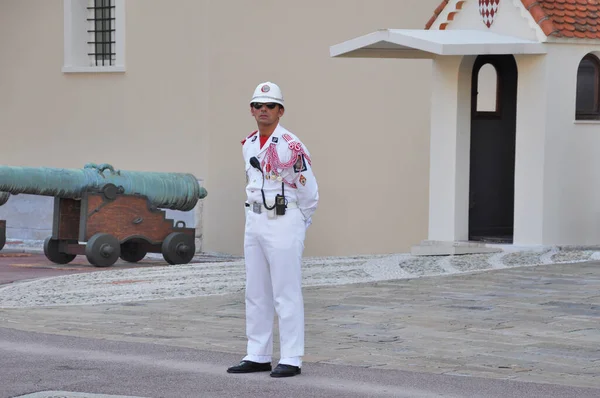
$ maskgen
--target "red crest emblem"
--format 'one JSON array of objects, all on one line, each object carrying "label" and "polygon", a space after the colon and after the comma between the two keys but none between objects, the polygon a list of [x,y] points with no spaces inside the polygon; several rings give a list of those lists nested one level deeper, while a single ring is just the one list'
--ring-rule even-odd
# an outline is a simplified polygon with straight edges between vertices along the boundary
[{"label": "red crest emblem", "polygon": [[479,11],[483,21],[486,26],[490,28],[497,14],[500,0],[479,0]]}]

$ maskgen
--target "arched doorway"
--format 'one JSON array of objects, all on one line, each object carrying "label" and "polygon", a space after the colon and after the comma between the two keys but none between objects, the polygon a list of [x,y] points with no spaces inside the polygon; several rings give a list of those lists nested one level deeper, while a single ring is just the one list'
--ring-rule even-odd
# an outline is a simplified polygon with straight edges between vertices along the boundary
[{"label": "arched doorway", "polygon": [[512,243],[514,226],[514,191],[517,91],[518,71],[513,55],[486,55],[476,57],[472,72],[469,196],[469,240],[504,243]]}]

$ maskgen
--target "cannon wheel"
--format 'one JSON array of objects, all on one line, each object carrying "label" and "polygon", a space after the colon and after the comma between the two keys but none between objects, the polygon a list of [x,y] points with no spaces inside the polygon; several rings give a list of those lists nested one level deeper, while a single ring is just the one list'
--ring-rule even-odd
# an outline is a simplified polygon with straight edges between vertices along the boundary
[{"label": "cannon wheel", "polygon": [[[43,247],[45,256],[51,261],[57,264],[66,264],[70,262],[75,259],[76,255],[72,254],[64,253],[59,251],[60,244],[61,240],[54,239],[51,237],[47,237],[44,242],[44,246]],[[72,243],[76,244],[78,242],[69,240],[67,243]]]},{"label": "cannon wheel", "polygon": [[136,240],[129,240],[121,245],[121,251],[120,258],[125,261],[135,263],[141,260],[146,256],[147,252],[142,241]]},{"label": "cannon wheel", "polygon": [[195,247],[194,238],[188,234],[177,232],[173,232],[166,237],[162,244],[162,254],[164,259],[171,265],[180,264],[186,264],[191,261],[195,253]]},{"label": "cannon wheel", "polygon": [[120,243],[114,236],[106,233],[96,233],[88,241],[85,248],[85,253],[89,263],[97,267],[108,267],[113,265],[119,258],[121,254]]}]

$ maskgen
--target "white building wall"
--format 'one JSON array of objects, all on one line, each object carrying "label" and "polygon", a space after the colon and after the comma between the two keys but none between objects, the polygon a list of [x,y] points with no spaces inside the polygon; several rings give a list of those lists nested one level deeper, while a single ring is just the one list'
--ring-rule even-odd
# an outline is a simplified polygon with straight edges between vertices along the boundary
[{"label": "white building wall", "polygon": [[547,138],[545,147],[544,218],[543,240],[545,244],[598,244],[600,240],[600,158],[597,153],[600,146],[600,121],[575,121],[575,105],[577,69],[580,61],[587,53],[599,48],[584,44],[576,45],[554,44],[549,46],[549,52],[547,56],[548,72],[547,97]]},{"label": "white building wall", "polygon": [[[439,57],[434,61],[431,130],[430,215],[428,240],[463,241],[468,239],[469,207],[469,183],[471,119],[471,77],[475,56],[459,57]],[[515,229],[514,243],[521,245],[543,244],[544,176],[544,152],[546,133],[545,117],[547,106],[545,94],[547,79],[545,71],[547,64],[543,56],[517,56],[516,60],[518,69],[518,99],[515,174],[515,211],[514,215]]]},{"label": "white building wall", "polygon": [[[433,64],[439,78],[434,78],[434,94],[432,104],[432,137],[429,240],[459,241],[468,239],[469,170],[470,146],[470,97],[472,66],[476,56],[463,57],[461,68],[455,60],[450,58],[438,60]],[[543,56],[528,56],[515,56],[518,69],[518,97],[515,175],[514,243],[518,245],[534,245],[544,243],[544,189],[546,122],[545,115],[547,110],[546,95],[547,78],[546,73],[547,62]],[[448,22],[448,15],[453,12],[453,19],[445,29],[473,29],[520,37],[531,40],[544,39],[542,33],[520,1],[502,1],[495,19],[490,28],[483,24],[477,0],[463,2],[462,9],[456,10],[456,1],[451,1],[431,29],[436,29],[443,23]],[[459,86],[453,85],[458,76]]]}]

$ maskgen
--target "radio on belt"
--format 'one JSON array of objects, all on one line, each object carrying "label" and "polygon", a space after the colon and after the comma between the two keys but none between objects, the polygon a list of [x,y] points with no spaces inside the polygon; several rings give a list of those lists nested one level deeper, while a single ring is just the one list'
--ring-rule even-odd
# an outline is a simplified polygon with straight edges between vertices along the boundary
[{"label": "radio on belt", "polygon": [[[275,210],[277,215],[285,215],[286,203],[285,198],[283,195],[277,194],[275,200]],[[283,192],[283,182],[282,184],[282,194]]]}]

